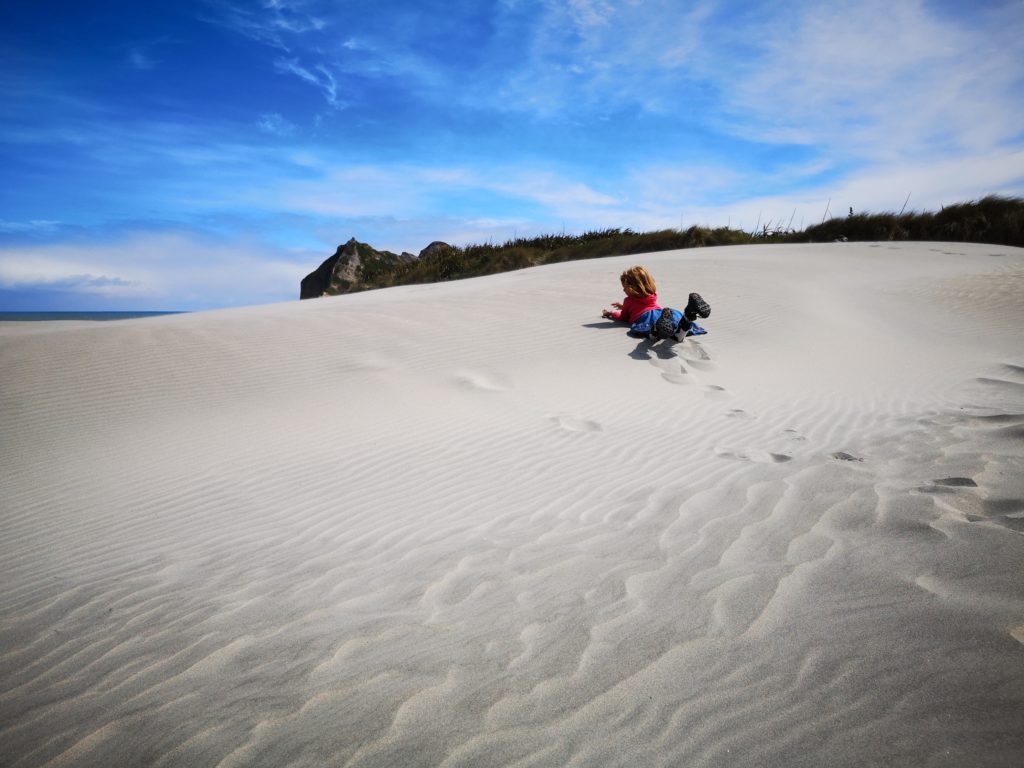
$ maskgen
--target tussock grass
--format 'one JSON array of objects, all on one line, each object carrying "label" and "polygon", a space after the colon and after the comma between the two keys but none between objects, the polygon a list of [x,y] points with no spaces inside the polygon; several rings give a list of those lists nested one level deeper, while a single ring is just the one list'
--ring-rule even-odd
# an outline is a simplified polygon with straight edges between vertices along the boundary
[{"label": "tussock grass", "polygon": [[517,238],[501,244],[473,244],[462,247],[441,248],[413,262],[405,263],[393,270],[365,276],[361,289],[403,284],[435,282],[499,273],[539,265],[568,261],[707,246],[744,244],[755,241],[752,236],[744,232],[727,228],[707,228],[694,226],[682,232],[672,229],[640,233],[627,229],[610,229],[586,232],[580,235],[544,235],[533,238]]},{"label": "tussock grass", "polygon": [[945,206],[939,212],[859,214],[842,218],[835,218],[810,227],[792,237],[794,242],[812,242],[829,241],[844,237],[852,241],[895,241],[899,240],[975,242],[1020,246],[1024,246],[1024,199],[1012,197],[988,196],[976,201]]},{"label": "tussock grass", "polygon": [[343,292],[363,290],[404,284],[438,282],[492,274],[557,262],[699,247],[774,242],[828,242],[844,238],[850,241],[950,241],[981,242],[1024,247],[1024,198],[988,196],[980,200],[943,207],[939,212],[924,212],[861,214],[831,219],[797,232],[779,229],[750,232],[724,227],[713,228],[693,226],[683,231],[672,229],[644,232],[615,228],[591,231],[578,235],[544,235],[532,238],[516,238],[501,244],[475,244],[437,248],[424,257],[409,261],[380,263],[365,271],[357,285],[347,286]]}]

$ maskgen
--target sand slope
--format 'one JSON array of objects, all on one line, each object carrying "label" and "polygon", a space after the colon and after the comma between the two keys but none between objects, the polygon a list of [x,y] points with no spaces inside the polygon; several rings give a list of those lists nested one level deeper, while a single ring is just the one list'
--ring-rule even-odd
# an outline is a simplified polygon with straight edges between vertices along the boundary
[{"label": "sand slope", "polygon": [[[1024,249],[931,243],[774,246],[695,250],[563,264],[488,278],[271,306],[90,325],[0,327],[0,750],[5,765],[306,766],[623,766],[1020,765],[1024,750]],[[598,315],[619,294],[617,274],[634,262],[650,267],[664,303],[681,304],[698,289],[712,304],[708,336],[678,344],[639,342]]]}]

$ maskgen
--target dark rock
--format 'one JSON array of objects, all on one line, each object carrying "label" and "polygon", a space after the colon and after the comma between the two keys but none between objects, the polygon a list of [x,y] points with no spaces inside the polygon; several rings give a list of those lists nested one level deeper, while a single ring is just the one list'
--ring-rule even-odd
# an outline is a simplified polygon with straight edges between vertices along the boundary
[{"label": "dark rock", "polygon": [[419,253],[419,259],[425,259],[444,254],[453,250],[453,246],[450,245],[441,241],[433,241]]},{"label": "dark rock", "polygon": [[315,270],[303,278],[300,284],[300,299],[316,298],[326,294],[327,287],[330,282],[331,273],[342,252],[343,248],[339,247],[336,253],[327,259]]},{"label": "dark rock", "polygon": [[301,281],[300,290],[300,299],[314,298],[326,295],[335,295],[350,292],[381,283],[389,273],[393,273],[400,268],[402,264],[413,261],[414,257],[408,254],[397,255],[387,251],[379,251],[368,245],[351,238],[347,243],[338,247],[335,253]]}]

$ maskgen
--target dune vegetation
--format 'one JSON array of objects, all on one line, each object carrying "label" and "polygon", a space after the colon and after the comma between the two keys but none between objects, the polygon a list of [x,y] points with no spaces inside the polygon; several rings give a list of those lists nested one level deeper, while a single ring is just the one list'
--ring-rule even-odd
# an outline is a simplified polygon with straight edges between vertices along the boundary
[{"label": "dune vegetation", "polygon": [[364,255],[368,250],[381,258],[364,259],[358,278],[327,290],[327,294],[359,291],[396,285],[437,282],[493,274],[534,266],[576,260],[689,248],[764,243],[788,243],[846,241],[959,241],[1024,246],[1024,198],[988,196],[980,200],[943,207],[939,212],[855,213],[827,219],[798,231],[769,221],[750,231],[725,227],[692,226],[685,230],[668,229],[646,232],[612,228],[575,235],[547,235],[509,240],[502,244],[433,245],[417,258],[401,258],[360,245]]},{"label": "dune vegetation", "polygon": [[851,214],[842,218],[831,218],[801,232],[787,235],[787,242],[828,241],[845,237],[851,241],[938,241],[975,242],[1017,246],[1024,246],[1024,199],[1011,197],[987,196],[981,200],[945,206],[938,212]]}]

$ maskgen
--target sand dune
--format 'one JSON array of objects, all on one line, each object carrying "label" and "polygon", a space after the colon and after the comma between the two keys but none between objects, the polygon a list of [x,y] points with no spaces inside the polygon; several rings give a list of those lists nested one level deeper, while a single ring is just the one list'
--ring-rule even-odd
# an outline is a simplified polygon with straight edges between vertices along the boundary
[{"label": "sand dune", "polygon": [[[486,278],[287,304],[97,324],[0,327],[0,751],[5,766],[307,766],[625,766],[1020,765],[1024,747],[1024,250],[997,246],[875,243],[706,249],[562,264]],[[649,266],[665,303],[681,305],[694,289],[712,303],[707,336],[677,344],[637,341],[599,315],[619,295],[617,275],[633,262]]]}]

